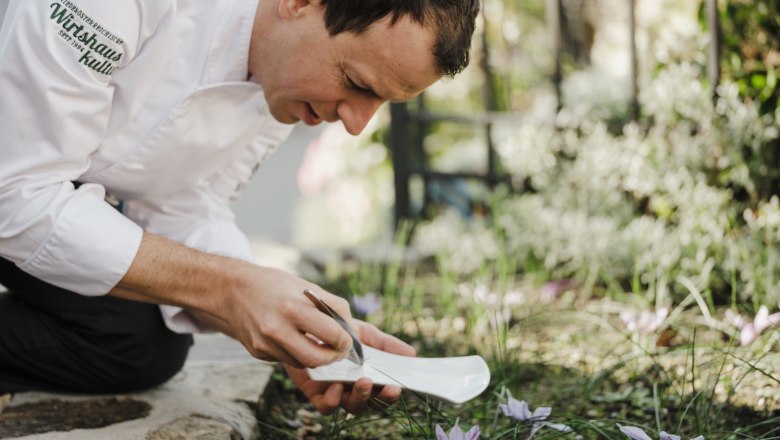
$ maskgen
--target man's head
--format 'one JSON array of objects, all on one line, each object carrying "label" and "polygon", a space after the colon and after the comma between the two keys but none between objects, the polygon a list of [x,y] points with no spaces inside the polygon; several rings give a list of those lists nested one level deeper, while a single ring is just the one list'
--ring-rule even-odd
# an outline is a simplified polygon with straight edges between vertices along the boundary
[{"label": "man's head", "polygon": [[374,23],[388,17],[392,25],[403,17],[408,17],[415,23],[434,31],[436,36],[433,51],[436,67],[440,74],[452,77],[464,69],[468,64],[471,39],[475,26],[475,21],[479,8],[479,0],[421,0],[415,1],[399,0],[320,0],[325,8],[325,24],[330,34],[334,35],[344,32],[361,33]]},{"label": "man's head", "polygon": [[478,7],[476,0],[421,0],[405,2],[398,0],[261,0],[254,28],[250,50],[249,69],[263,87],[271,113],[280,122],[293,123],[301,120],[310,125],[325,121],[341,120],[350,133],[358,134],[384,101],[405,101],[417,95],[444,75],[454,75],[468,64],[468,52]]}]

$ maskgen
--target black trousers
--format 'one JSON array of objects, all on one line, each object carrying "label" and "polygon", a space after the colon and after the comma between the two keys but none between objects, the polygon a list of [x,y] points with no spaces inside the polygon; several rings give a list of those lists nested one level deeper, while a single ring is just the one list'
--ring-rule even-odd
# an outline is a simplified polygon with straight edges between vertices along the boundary
[{"label": "black trousers", "polygon": [[130,301],[108,296],[88,297],[50,285],[21,271],[12,263],[0,257],[0,281],[10,292],[0,293],[0,394],[32,390],[87,393],[108,393],[136,391],[164,383],[181,369],[193,340],[191,335],[177,334],[167,329],[156,305]]}]

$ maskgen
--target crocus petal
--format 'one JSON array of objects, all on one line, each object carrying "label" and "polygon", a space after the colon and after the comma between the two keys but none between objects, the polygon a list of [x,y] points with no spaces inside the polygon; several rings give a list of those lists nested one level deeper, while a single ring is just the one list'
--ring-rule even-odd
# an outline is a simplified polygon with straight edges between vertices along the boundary
[{"label": "crocus petal", "polygon": [[352,298],[352,302],[356,310],[360,315],[365,316],[369,315],[381,309],[383,302],[382,298],[372,291],[362,296],[355,296]]},{"label": "crocus petal", "polygon": [[655,314],[650,325],[646,330],[647,333],[652,332],[659,328],[663,324],[667,317],[669,312],[667,308],[663,308],[656,310]]},{"label": "crocus petal", "polygon": [[450,430],[449,435],[449,440],[465,440],[465,437],[463,432],[459,426],[460,425],[456,425]]},{"label": "crocus petal", "polygon": [[670,434],[663,431],[661,431],[659,435],[659,440],[681,440],[680,436]]},{"label": "crocus petal", "polygon": [[759,310],[754,320],[754,325],[755,329],[758,334],[762,333],[766,329],[776,324],[780,323],[780,313],[769,315],[767,307],[762,305]]},{"label": "crocus petal", "polygon": [[465,440],[477,440],[479,437],[481,433],[480,427],[478,425],[474,425],[465,435]]},{"label": "crocus petal", "polygon": [[759,332],[757,332],[753,323],[749,323],[741,329],[740,336],[740,343],[742,346],[746,346],[753,342],[759,335]]},{"label": "crocus petal", "polygon": [[565,433],[572,432],[572,428],[567,425],[558,423],[541,422],[542,425],[546,427],[560,431]]},{"label": "crocus petal", "polygon": [[449,440],[449,439],[447,435],[443,429],[439,424],[436,424],[435,428],[436,438],[438,440]]},{"label": "crocus petal", "polygon": [[552,411],[551,407],[539,407],[534,411],[532,417],[530,417],[534,420],[543,420],[547,418],[551,413]]},{"label": "crocus petal", "polygon": [[767,324],[768,317],[769,313],[768,314],[768,309],[765,305],[761,305],[754,319],[754,324],[758,329],[762,325]]},{"label": "crocus petal", "polygon": [[555,281],[549,281],[542,287],[541,291],[541,295],[542,299],[549,302],[553,300],[559,296],[564,292],[569,289],[575,286],[575,282],[572,280],[559,280]]},{"label": "crocus petal", "polygon": [[527,440],[530,440],[536,433],[540,428],[541,430],[542,425],[538,423],[535,423],[533,424],[528,437]]},{"label": "crocus petal", "polygon": [[652,440],[641,428],[635,427],[621,426],[619,430],[633,440]]},{"label": "crocus petal", "polygon": [[739,329],[741,329],[749,322],[745,318],[729,309],[727,309],[725,313],[726,320],[733,325]]},{"label": "crocus petal", "polygon": [[509,399],[509,405],[510,415],[514,418],[521,421],[525,421],[531,419],[531,413],[528,404],[524,401],[519,401],[511,397]]}]

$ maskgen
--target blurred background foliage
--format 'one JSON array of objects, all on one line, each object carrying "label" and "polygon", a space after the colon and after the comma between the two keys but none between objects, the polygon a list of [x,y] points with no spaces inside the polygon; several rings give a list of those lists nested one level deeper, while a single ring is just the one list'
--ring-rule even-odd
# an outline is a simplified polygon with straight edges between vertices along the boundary
[{"label": "blurred background foliage", "polygon": [[[331,125],[309,149],[298,179],[303,193],[320,202],[303,219],[332,224],[328,234],[312,233],[332,240],[344,258],[323,263],[326,288],[351,298],[356,315],[415,345],[421,356],[483,355],[490,362],[491,389],[465,407],[405,409],[376,430],[388,439],[388,427],[409,425],[398,438],[431,437],[434,424],[478,423],[490,438],[517,438],[528,434],[505,429],[495,411],[506,391],[554,408],[584,438],[624,438],[614,424],[675,427],[683,438],[767,437],[765,426],[777,426],[775,413],[728,413],[742,405],[758,410],[777,408],[777,326],[780,304],[780,199],[778,195],[780,113],[777,109],[777,7],[772,0],[718,2],[722,41],[719,85],[715,89],[708,78],[709,25],[705,0],[634,0],[636,68],[632,67],[629,0],[484,0],[469,67],[455,78],[442,80],[406,106],[408,121],[398,125],[398,107],[380,113],[360,137],[349,136],[339,125]],[[394,223],[394,181],[399,175],[396,146],[408,154],[409,218]],[[334,423],[328,432],[366,438],[357,418]],[[560,22],[559,58],[551,26]],[[392,122],[405,129],[401,146]],[[379,304],[366,311],[367,297]],[[560,5],[560,14],[550,14],[552,4]]]},{"label": "blurred background foliage", "polygon": [[[778,88],[778,76],[780,68],[780,6],[776,1],[768,0],[749,1],[745,0],[723,2],[720,12],[720,17],[722,25],[724,49],[722,61],[722,70],[724,77],[737,83],[741,96],[758,101],[761,113],[771,113],[775,111],[780,95],[780,88]],[[707,24],[702,20],[702,26]]]},{"label": "blurred background foliage", "polygon": [[[494,148],[494,171],[507,179],[491,183],[472,178],[432,179],[414,172],[410,178],[413,218],[418,222],[411,243],[467,277],[509,254],[519,273],[547,280],[571,280],[593,293],[635,292],[657,307],[678,303],[695,289],[713,310],[719,303],[754,310],[762,303],[776,309],[780,303],[780,209],[777,198],[780,164],[777,111],[780,21],[775,0],[723,0],[719,2],[721,32],[720,83],[715,94],[707,79],[708,24],[703,0],[635,0],[638,119],[631,117],[632,71],[628,0],[561,0],[560,5],[560,82],[556,88],[556,60],[549,5],[556,0],[485,0],[474,42],[471,65],[457,78],[440,81],[408,107],[412,113],[437,116],[409,128],[412,140],[419,138],[422,150],[412,155],[412,165],[443,173],[488,173],[489,163],[488,143]],[[348,246],[374,241],[392,229],[392,165],[390,153],[376,155],[362,167],[349,166],[329,175],[332,188],[348,177],[354,183],[362,180],[361,217],[350,219]],[[357,140],[331,135],[328,154],[347,164],[363,145],[391,144],[386,113],[370,132]],[[328,183],[319,189],[327,194]]]},{"label": "blurred background foliage", "polygon": [[[737,86],[741,97],[755,102],[761,114],[770,114],[776,111],[780,92],[778,85],[778,75],[780,75],[780,18],[778,2],[770,0],[746,1],[746,0],[725,2],[720,9],[720,19],[722,24],[723,52],[721,67],[723,77],[734,82]],[[780,142],[776,139],[753,158],[754,152],[746,151],[746,160],[752,164],[751,169],[756,186],[761,196],[766,198],[776,193],[780,182]]]}]

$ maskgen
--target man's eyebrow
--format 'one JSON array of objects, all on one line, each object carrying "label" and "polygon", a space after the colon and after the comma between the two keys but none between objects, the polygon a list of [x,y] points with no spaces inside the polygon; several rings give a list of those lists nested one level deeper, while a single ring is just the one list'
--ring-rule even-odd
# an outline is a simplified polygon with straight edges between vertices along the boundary
[{"label": "man's eyebrow", "polygon": [[364,89],[368,93],[382,100],[397,103],[404,102],[418,95],[420,93],[416,89],[406,82],[401,82],[399,89],[401,95],[392,96],[381,94],[375,86],[370,84],[366,79],[359,71],[353,70],[347,76],[360,88]]},{"label": "man's eyebrow", "polygon": [[400,103],[405,102],[417,96],[420,92],[415,89],[406,83],[402,83],[397,95],[393,96],[389,96],[376,95],[387,101],[395,103]]}]

